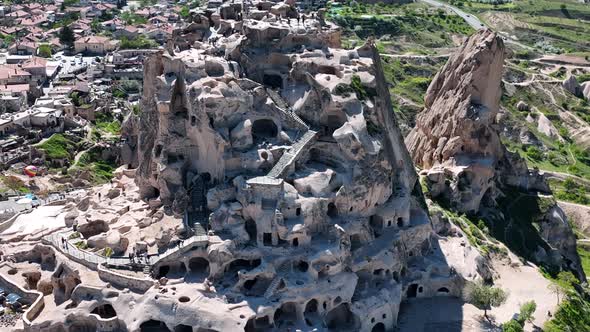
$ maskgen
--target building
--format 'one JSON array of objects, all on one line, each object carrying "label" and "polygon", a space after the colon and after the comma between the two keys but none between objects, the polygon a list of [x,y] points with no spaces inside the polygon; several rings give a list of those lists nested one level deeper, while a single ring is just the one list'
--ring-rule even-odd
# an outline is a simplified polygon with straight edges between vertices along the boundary
[{"label": "building", "polygon": [[87,37],[82,37],[75,41],[74,46],[76,53],[83,53],[93,55],[104,55],[108,52],[113,51],[116,47],[116,42],[106,37],[98,36],[91,36]]}]

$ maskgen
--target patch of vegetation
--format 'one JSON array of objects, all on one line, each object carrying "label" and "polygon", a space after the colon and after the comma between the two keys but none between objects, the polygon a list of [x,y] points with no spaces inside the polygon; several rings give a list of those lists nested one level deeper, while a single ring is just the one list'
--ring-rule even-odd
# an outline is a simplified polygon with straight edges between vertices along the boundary
[{"label": "patch of vegetation", "polygon": [[24,181],[17,177],[15,176],[9,175],[7,176],[2,176],[1,179],[4,186],[10,190],[17,193],[26,193],[30,192],[30,190],[26,185]]},{"label": "patch of vegetation", "polygon": [[88,245],[87,245],[86,241],[82,240],[83,241],[79,241],[73,244],[79,249],[84,250],[88,249]]},{"label": "patch of vegetation", "polygon": [[524,326],[526,322],[533,323],[534,318],[533,315],[536,310],[537,306],[535,301],[530,301],[521,305],[520,310],[518,317],[512,319],[506,323],[502,324],[502,328],[503,332],[522,332]]},{"label": "patch of vegetation", "polygon": [[371,35],[377,38],[403,36],[410,42],[429,47],[443,47],[452,45],[451,34],[469,35],[475,31],[459,16],[442,10],[435,10],[424,4],[368,4],[358,2],[348,1],[341,5],[332,5],[329,12],[329,18],[345,29],[345,35],[351,34],[355,40],[364,40]]},{"label": "patch of vegetation", "polygon": [[405,60],[385,57],[382,60],[383,69],[387,81],[391,84],[390,93],[395,96],[399,96],[409,100],[419,105],[423,105],[424,100],[424,96],[434,76],[439,69],[439,66],[431,65],[417,65]]},{"label": "patch of vegetation", "polygon": [[37,53],[38,51],[38,56],[46,58],[50,58],[52,54],[52,50],[50,45],[48,44],[41,44],[38,48]]},{"label": "patch of vegetation", "polygon": [[68,236],[68,240],[71,240],[81,238],[81,234],[79,232],[75,232],[73,233]]},{"label": "patch of vegetation", "polygon": [[61,134],[53,134],[50,138],[36,146],[40,150],[44,151],[46,155],[47,159],[53,160],[58,159],[72,159],[77,149],[76,143]]},{"label": "patch of vegetation", "polygon": [[557,199],[560,200],[586,205],[590,204],[590,200],[587,195],[585,187],[580,185],[570,178],[564,180],[559,189],[554,190],[554,194]]},{"label": "patch of vegetation", "polygon": [[125,11],[120,14],[120,18],[128,25],[134,25],[145,24],[147,23],[147,19],[145,17],[138,15],[131,11]]},{"label": "patch of vegetation", "polygon": [[157,47],[157,43],[154,41],[143,36],[142,36],[131,39],[126,38],[128,37],[122,37],[119,45],[121,50],[122,49],[146,49],[153,48]]},{"label": "patch of vegetation", "polygon": [[106,183],[112,179],[114,171],[118,165],[114,159],[110,159],[104,160],[102,157],[102,147],[95,147],[83,153],[74,167],[73,166],[72,172],[79,170],[89,170],[92,175],[92,181],[96,184]]},{"label": "patch of vegetation", "polygon": [[104,132],[108,133],[112,135],[119,135],[121,128],[121,124],[118,120],[114,118],[112,114],[107,112],[97,112],[95,122],[96,128]]},{"label": "patch of vegetation", "polygon": [[566,293],[566,298],[562,301],[557,310],[554,314],[552,319],[543,325],[543,331],[548,332],[579,331],[590,331],[590,303],[584,295],[572,290],[571,290]]},{"label": "patch of vegetation", "polygon": [[[490,236],[489,230],[484,221],[480,219],[470,218],[465,215],[459,215],[452,211],[443,208],[439,205],[430,208],[433,211],[437,210],[442,212],[453,224],[457,226],[465,233],[470,244],[477,249],[484,255],[495,254],[501,256],[507,256],[508,254],[507,250],[495,239]],[[422,190],[425,194],[429,192],[428,191],[427,185],[421,182]]]},{"label": "patch of vegetation", "polygon": [[366,89],[366,88],[362,83],[360,77],[357,75],[353,75],[351,79],[351,87],[354,92],[355,92],[358,99],[363,100],[368,99],[371,95],[375,95]]}]

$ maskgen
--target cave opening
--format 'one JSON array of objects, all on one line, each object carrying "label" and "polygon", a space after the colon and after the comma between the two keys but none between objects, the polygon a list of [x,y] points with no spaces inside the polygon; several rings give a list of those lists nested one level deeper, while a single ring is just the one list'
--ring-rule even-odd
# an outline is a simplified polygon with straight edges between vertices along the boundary
[{"label": "cave opening", "polygon": [[278,128],[274,121],[270,119],[258,119],[253,122],[252,127],[252,134],[255,139],[264,139],[275,138],[278,134]]}]

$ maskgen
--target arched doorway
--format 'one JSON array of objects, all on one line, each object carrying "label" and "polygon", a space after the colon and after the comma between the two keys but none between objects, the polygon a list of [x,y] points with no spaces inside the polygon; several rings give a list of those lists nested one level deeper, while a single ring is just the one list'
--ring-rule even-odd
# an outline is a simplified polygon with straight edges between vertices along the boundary
[{"label": "arched doorway", "polygon": [[335,204],[331,202],[331,203],[328,204],[327,215],[332,218],[334,218],[338,216],[338,210]]},{"label": "arched doorway", "polygon": [[285,324],[295,323],[297,320],[297,305],[293,302],[286,302],[281,305],[281,307],[275,311],[274,317],[275,327],[285,326]]},{"label": "arched doorway", "polygon": [[187,325],[182,324],[178,324],[174,329],[174,332],[191,332],[193,331],[192,327]]},{"label": "arched doorway", "polygon": [[320,321],[320,317],[318,313],[318,301],[315,299],[311,299],[313,300],[308,301],[305,307],[304,313],[304,317],[305,321],[308,326],[316,326],[318,325]]},{"label": "arched doorway", "polygon": [[412,284],[408,286],[407,293],[407,297],[410,298],[415,298],[417,295],[418,285],[416,284]]},{"label": "arched doorway", "polygon": [[263,77],[263,84],[273,89],[282,89],[283,85],[283,80],[281,76],[277,74],[264,74]]},{"label": "arched doorway", "polygon": [[192,281],[201,282],[209,276],[209,263],[207,259],[200,257],[194,257],[189,260],[188,264],[190,272],[188,276],[184,279],[190,278]]},{"label": "arched doorway", "polygon": [[140,331],[143,332],[172,332],[168,328],[164,322],[156,320],[148,320],[140,325]]},{"label": "arched doorway", "polygon": [[98,315],[102,318],[106,319],[116,317],[117,315],[116,311],[115,310],[112,306],[112,305],[107,303],[99,306],[94,309],[94,310],[90,313]]},{"label": "arched doorway", "polygon": [[252,242],[256,243],[257,241],[257,228],[255,220],[249,219],[245,221],[245,229],[250,238],[250,242]]},{"label": "arched doorway", "polygon": [[380,323],[375,324],[371,331],[374,332],[385,332],[385,326],[382,322],[378,322]]},{"label": "arched doorway", "polygon": [[252,132],[253,138],[258,139],[262,139],[275,138],[278,134],[278,130],[277,126],[273,120],[269,119],[258,119],[253,122],[252,127]]},{"label": "arched doorway", "polygon": [[325,323],[327,327],[330,331],[358,331],[360,326],[360,322],[359,320],[350,309],[350,305],[347,303],[341,303],[336,307],[329,311],[325,317]]}]

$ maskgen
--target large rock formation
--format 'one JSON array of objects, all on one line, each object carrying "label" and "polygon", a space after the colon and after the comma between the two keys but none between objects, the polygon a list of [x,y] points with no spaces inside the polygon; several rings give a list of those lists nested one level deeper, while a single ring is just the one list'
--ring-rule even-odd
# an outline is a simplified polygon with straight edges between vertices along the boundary
[{"label": "large rock formation", "polygon": [[[518,190],[531,195],[551,194],[548,185],[538,173],[528,169],[525,161],[518,155],[507,151],[500,139],[496,123],[501,93],[501,80],[505,51],[502,39],[490,30],[481,30],[468,39],[437,74],[428,88],[425,99],[425,109],[417,116],[416,126],[406,138],[406,143],[416,165],[422,168],[423,182],[429,190],[429,195],[456,210],[472,214],[490,212],[485,208],[498,208],[497,200],[506,197],[508,191]],[[538,260],[553,265],[569,266],[583,276],[575,246],[575,238],[563,214],[553,200],[549,208],[535,208],[536,212],[531,209],[529,222],[538,222],[541,228],[540,234],[546,243],[542,243],[536,248],[530,248],[532,256]]]},{"label": "large rock formation", "polygon": [[[442,295],[459,296],[466,281],[491,278],[481,256],[454,237],[439,246],[460,254],[448,264],[439,247],[419,190],[415,170],[394,116],[379,56],[373,43],[350,51],[339,49],[341,31],[332,24],[308,18],[303,28],[261,14],[268,4],[262,3],[248,14],[257,18],[241,21],[242,34],[227,35],[215,47],[197,40],[191,49],[179,47],[152,55],[145,63],[140,119],[127,137],[137,131],[138,169],[135,178],[143,196],[154,208],[163,203],[167,213],[183,217],[185,236],[210,237],[204,246],[160,260],[153,268],[154,278],[189,278],[202,281],[205,276],[215,285],[215,299],[224,298],[228,304],[217,304],[221,308],[245,301],[251,309],[242,311],[247,331],[299,326],[366,331],[382,327],[389,329],[395,325],[401,301],[406,298]],[[161,321],[172,322],[181,318],[162,314]],[[221,29],[225,21],[216,17],[212,24]],[[202,322],[192,320],[188,325],[201,326]]]}]

